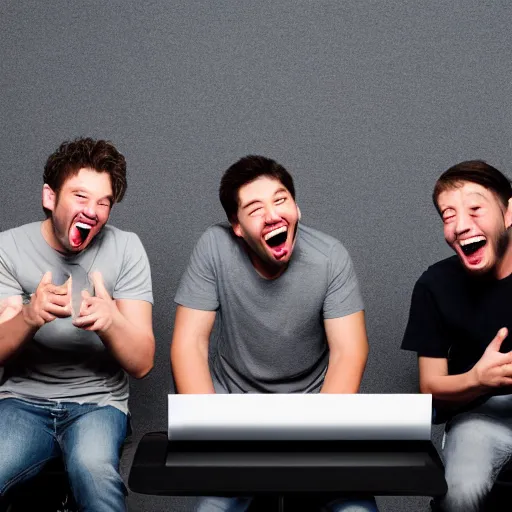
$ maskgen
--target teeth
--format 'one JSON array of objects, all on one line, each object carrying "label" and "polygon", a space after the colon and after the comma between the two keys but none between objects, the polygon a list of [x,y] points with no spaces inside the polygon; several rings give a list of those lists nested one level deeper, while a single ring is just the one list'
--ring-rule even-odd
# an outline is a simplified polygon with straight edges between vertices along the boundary
[{"label": "teeth", "polygon": [[287,227],[286,226],[282,226],[282,227],[276,229],[268,233],[264,236],[264,238],[266,241],[275,236],[283,232],[285,232],[287,231]]},{"label": "teeth", "polygon": [[87,224],[80,222],[78,222],[74,225],[78,228],[90,230],[91,228],[91,226]]},{"label": "teeth", "polygon": [[460,245],[463,247],[470,244],[482,241],[485,241],[485,237],[480,235],[481,236],[476,236],[468,239],[462,240],[460,240]]}]

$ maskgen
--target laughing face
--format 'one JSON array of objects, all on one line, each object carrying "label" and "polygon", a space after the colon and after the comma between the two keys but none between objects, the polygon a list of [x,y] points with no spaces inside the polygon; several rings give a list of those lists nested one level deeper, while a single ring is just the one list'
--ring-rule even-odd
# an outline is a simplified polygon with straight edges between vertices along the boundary
[{"label": "laughing face", "polygon": [[269,177],[263,176],[241,187],[238,196],[238,203],[237,220],[232,224],[235,234],[246,242],[253,265],[260,275],[268,279],[276,278],[284,271],[291,257],[295,243],[299,216],[299,210],[291,194],[280,181]]},{"label": "laughing face", "polygon": [[444,191],[439,194],[437,201],[444,222],[444,235],[447,242],[456,252],[465,268],[470,272],[477,274],[481,274],[491,271],[500,274],[506,256],[510,249],[508,228],[512,225],[512,206],[506,208],[496,195],[490,190],[480,185],[470,182],[464,182],[457,186]]},{"label": "laughing face", "polygon": [[113,194],[110,176],[107,172],[98,172],[92,169],[82,168],[76,175],[72,176],[65,181],[57,194],[45,183],[43,190],[43,206],[52,212],[51,218],[43,222],[42,232],[45,239],[50,246],[62,253],[77,253],[86,248],[107,222],[113,201]]}]

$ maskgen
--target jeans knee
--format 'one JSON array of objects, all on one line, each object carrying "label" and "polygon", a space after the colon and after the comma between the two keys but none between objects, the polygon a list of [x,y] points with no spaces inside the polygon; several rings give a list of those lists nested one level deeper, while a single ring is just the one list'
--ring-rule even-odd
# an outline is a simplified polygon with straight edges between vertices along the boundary
[{"label": "jeans knee", "polygon": [[441,503],[443,509],[447,512],[478,512],[481,508],[484,501],[491,489],[491,484],[484,481],[474,482],[476,481],[457,481],[448,483],[448,491]]}]

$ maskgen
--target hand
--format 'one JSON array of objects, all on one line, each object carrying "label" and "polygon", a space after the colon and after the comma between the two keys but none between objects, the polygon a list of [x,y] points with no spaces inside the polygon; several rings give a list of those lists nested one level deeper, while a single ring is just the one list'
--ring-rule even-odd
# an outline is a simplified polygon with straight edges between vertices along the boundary
[{"label": "hand", "polygon": [[22,311],[26,322],[31,326],[35,328],[40,328],[46,323],[53,321],[56,318],[63,318],[71,316],[71,277],[63,285],[57,286],[52,283],[52,276],[51,272],[46,272],[40,282],[34,294],[32,294],[30,303],[23,307]]},{"label": "hand", "polygon": [[112,324],[116,316],[120,314],[115,302],[110,296],[104,285],[103,279],[100,272],[92,272],[91,277],[95,291],[95,297],[91,296],[88,291],[82,291],[83,300],[81,305],[79,317],[74,320],[73,324],[77,327],[90,331],[95,331],[102,333],[108,330]]},{"label": "hand", "polygon": [[504,353],[499,352],[502,343],[508,334],[507,328],[503,328],[498,331],[496,336],[491,342],[480,359],[476,364],[471,371],[473,372],[480,386],[489,387],[499,387],[512,385],[512,352]]}]

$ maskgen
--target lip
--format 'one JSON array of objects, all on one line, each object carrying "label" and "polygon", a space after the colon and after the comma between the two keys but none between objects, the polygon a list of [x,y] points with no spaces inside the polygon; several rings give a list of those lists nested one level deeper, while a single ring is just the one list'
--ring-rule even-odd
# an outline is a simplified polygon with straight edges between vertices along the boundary
[{"label": "lip", "polygon": [[265,242],[264,238],[267,234],[281,227],[288,227],[288,225],[286,222],[282,221],[281,222],[274,224],[269,228],[267,229],[263,229],[262,233],[262,237]]},{"label": "lip", "polygon": [[468,268],[476,268],[482,265],[485,259],[485,255],[486,245],[485,245],[480,248],[474,253],[468,256],[464,254],[463,250],[459,245],[457,248],[457,252],[460,258]]},{"label": "lip", "polygon": [[92,227],[96,226],[97,222],[92,221],[89,219],[88,219],[81,217],[76,217],[72,224],[76,224],[78,222],[82,222],[80,223],[86,224]]}]

